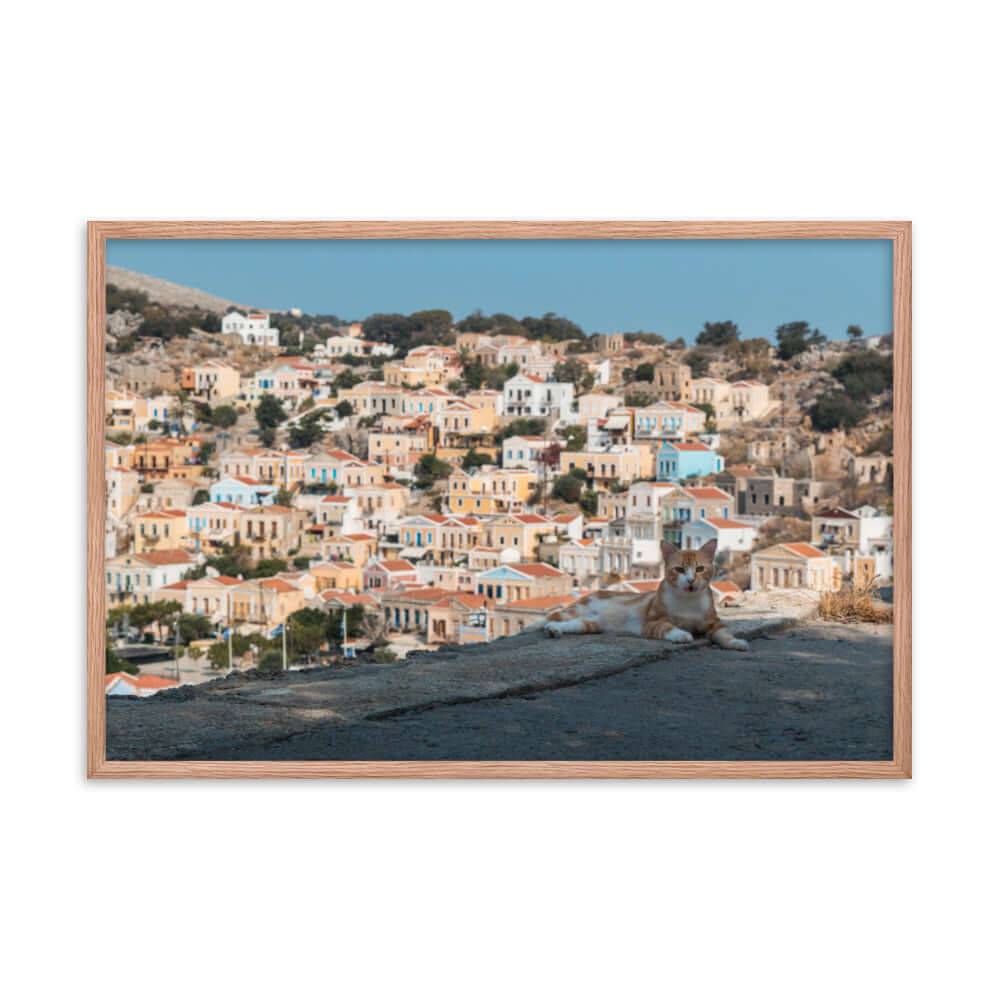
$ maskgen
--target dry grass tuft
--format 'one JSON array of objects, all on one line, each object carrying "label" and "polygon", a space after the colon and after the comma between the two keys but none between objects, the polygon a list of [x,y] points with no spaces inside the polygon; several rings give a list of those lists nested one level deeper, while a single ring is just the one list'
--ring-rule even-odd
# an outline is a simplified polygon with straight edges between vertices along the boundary
[{"label": "dry grass tuft", "polygon": [[819,606],[819,615],[822,619],[846,623],[864,622],[881,624],[891,622],[893,618],[892,607],[879,599],[876,593],[876,580],[864,587],[855,589],[851,584],[845,585],[840,591],[821,594]]}]

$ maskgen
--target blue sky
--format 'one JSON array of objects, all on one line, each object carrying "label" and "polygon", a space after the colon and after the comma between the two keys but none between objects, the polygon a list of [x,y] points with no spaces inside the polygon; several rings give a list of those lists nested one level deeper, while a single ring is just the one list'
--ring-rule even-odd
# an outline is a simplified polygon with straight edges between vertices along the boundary
[{"label": "blue sky", "polygon": [[772,337],[777,324],[805,319],[832,339],[843,337],[848,324],[857,323],[870,335],[892,330],[892,250],[891,241],[850,240],[108,240],[107,262],[192,287],[258,308],[333,314],[352,321],[376,312],[410,312],[445,307],[458,319],[480,307],[485,313],[504,312],[519,317],[554,312],[576,321],[587,333],[644,330],[692,341],[705,321],[735,320],[745,337]]}]

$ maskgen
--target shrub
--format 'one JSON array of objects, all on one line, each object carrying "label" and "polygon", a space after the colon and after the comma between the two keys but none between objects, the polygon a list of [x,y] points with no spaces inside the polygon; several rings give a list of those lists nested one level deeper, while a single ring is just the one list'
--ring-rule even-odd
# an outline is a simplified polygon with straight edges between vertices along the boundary
[{"label": "shrub", "polygon": [[867,350],[849,353],[832,371],[832,375],[843,385],[846,394],[861,403],[893,386],[893,365],[892,358],[874,351]]},{"label": "shrub", "polygon": [[265,673],[277,673],[282,671],[284,660],[281,651],[269,651],[264,653],[259,662],[257,669]]},{"label": "shrub", "polygon": [[554,480],[552,488],[552,496],[570,503],[576,503],[580,500],[583,490],[581,479],[574,474],[561,475]]},{"label": "shrub", "polygon": [[813,427],[824,432],[839,428],[849,429],[857,424],[864,414],[864,409],[842,391],[829,391],[819,398],[809,412]]}]

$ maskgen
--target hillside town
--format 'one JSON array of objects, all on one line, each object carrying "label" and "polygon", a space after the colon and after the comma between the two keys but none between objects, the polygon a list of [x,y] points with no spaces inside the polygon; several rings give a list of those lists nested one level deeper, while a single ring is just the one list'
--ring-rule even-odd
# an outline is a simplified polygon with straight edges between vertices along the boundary
[{"label": "hillside town", "polygon": [[661,540],[686,549],[716,541],[715,602],[738,605],[747,591],[794,590],[816,594],[892,583],[892,334],[867,335],[855,326],[834,340],[798,321],[777,328],[775,341],[742,338],[736,322],[707,322],[684,342],[647,332],[587,334],[565,317],[470,316],[457,320],[444,310],[370,316],[363,321],[241,308],[220,314],[152,302],[144,292],[107,286],[105,441],[108,694],[145,695],[235,669],[280,669],[363,655],[387,663],[415,649],[486,642],[518,633],[599,587],[638,592],[658,585]]}]

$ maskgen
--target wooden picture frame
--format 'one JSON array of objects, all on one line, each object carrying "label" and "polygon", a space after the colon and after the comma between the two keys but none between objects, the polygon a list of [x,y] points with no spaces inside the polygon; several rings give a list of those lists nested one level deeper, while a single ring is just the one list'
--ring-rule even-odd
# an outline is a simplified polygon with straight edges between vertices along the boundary
[{"label": "wooden picture frame", "polygon": [[[912,753],[911,660],[911,223],[903,221],[675,222],[610,221],[522,222],[428,222],[374,221],[334,222],[90,221],[87,228],[87,643],[87,776],[103,778],[345,778],[821,778],[910,778]],[[450,239],[474,239],[806,239],[853,239],[892,240],[893,246],[894,422],[894,539],[893,758],[888,761],[749,762],[741,761],[343,762],[255,762],[251,761],[157,762],[107,761],[105,755],[104,621],[105,617],[103,403],[105,380],[105,241],[111,239]]]}]

